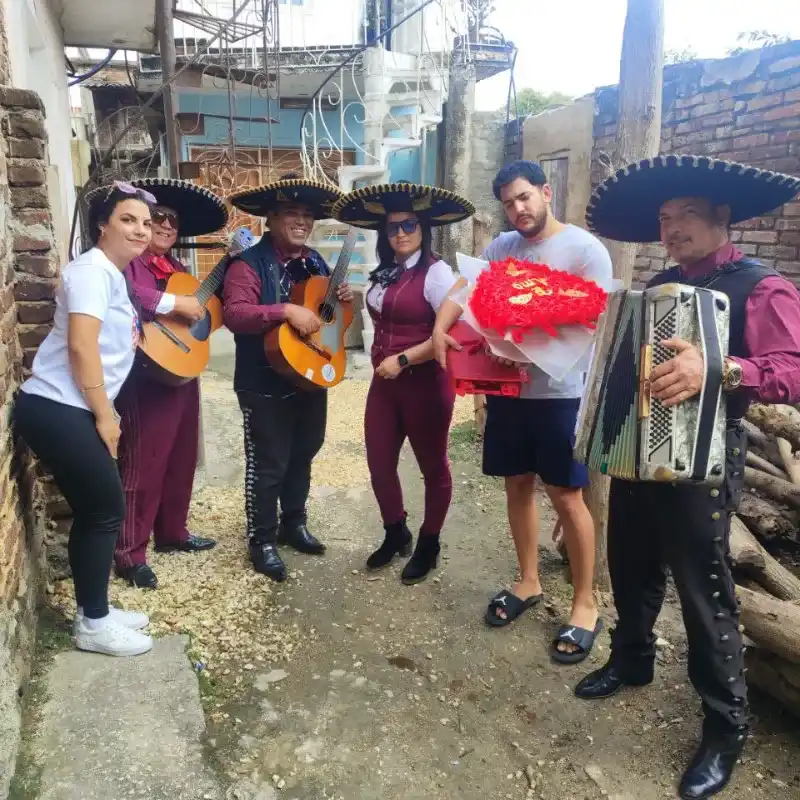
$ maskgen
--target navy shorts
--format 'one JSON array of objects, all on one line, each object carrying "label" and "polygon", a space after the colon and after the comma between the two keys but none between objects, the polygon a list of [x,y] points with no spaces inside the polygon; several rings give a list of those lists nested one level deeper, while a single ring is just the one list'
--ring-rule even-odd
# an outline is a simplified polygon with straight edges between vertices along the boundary
[{"label": "navy shorts", "polygon": [[483,453],[483,473],[490,476],[505,477],[536,473],[546,485],[563,488],[582,488],[588,485],[589,477],[587,468],[573,459],[574,433],[580,403],[580,399],[526,399],[497,396],[487,396],[487,417]]}]

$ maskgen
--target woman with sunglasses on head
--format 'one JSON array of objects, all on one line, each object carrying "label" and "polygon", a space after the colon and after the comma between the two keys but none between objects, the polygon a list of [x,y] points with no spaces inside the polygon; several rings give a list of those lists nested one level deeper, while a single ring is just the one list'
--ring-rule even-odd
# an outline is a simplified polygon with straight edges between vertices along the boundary
[{"label": "woman with sunglasses on head", "polygon": [[[133,586],[154,589],[159,585],[156,575],[146,560],[147,545],[152,531],[156,552],[197,552],[212,549],[216,543],[213,539],[192,535],[186,526],[198,456],[200,407],[198,380],[192,380],[177,386],[160,383],[137,361],[116,403],[121,415],[122,436],[119,461],[127,509],[115,552],[116,572]],[[173,316],[191,323],[203,318],[206,312],[196,297],[174,295],[164,291],[171,274],[189,270],[171,254],[179,234],[184,238],[212,233],[226,225],[228,214],[221,199],[207,190],[187,182],[171,179],[141,179],[132,184],[149,192],[157,199],[152,211],[152,238],[147,251],[131,261],[125,272],[143,322],[149,322],[161,315]]]},{"label": "woman with sunglasses on head", "polygon": [[149,246],[152,196],[127,184],[116,183],[101,190],[90,218],[90,233],[94,246],[64,268],[57,294],[53,327],[34,357],[31,376],[22,386],[13,412],[16,430],[51,473],[73,512],[68,548],[77,606],[73,631],[78,649],[118,656],[133,656],[149,651],[153,640],[139,631],[150,622],[144,614],[120,611],[108,605],[108,586],[115,544],[125,513],[125,502],[116,461],[120,432],[119,418],[113,404],[132,367],[139,334],[139,322],[122,271]]},{"label": "woman with sunglasses on head", "polygon": [[367,559],[367,569],[377,569],[388,565],[396,554],[409,555],[413,538],[407,524],[398,472],[399,454],[407,437],[425,480],[424,516],[413,555],[403,569],[401,579],[406,585],[420,582],[437,566],[440,549],[439,539],[452,497],[452,482],[447,451],[449,429],[456,395],[447,374],[434,359],[431,337],[437,309],[456,282],[451,268],[432,251],[432,227],[467,219],[474,211],[472,204],[450,192],[428,186],[402,183],[358,189],[337,202],[333,212],[336,218],[353,226],[378,230],[377,256],[380,264],[370,275],[365,299],[375,330],[371,356],[375,370],[368,395],[365,416],[366,451],[373,489],[380,508],[385,531],[384,543]]}]

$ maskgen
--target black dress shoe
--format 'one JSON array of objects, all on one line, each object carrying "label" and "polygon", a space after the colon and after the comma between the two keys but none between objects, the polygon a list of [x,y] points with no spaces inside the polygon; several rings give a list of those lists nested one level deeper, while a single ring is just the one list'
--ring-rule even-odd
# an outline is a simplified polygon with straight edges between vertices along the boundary
[{"label": "black dress shoe", "polygon": [[652,675],[643,679],[633,679],[629,676],[623,677],[611,662],[607,662],[604,666],[588,675],[579,682],[575,689],[575,695],[582,699],[600,699],[612,696],[624,686],[645,686],[652,682]]},{"label": "black dress shoe", "polygon": [[282,524],[279,529],[278,538],[278,544],[288,545],[299,552],[312,555],[323,555],[326,549],[325,546],[310,533],[305,524],[289,525]]},{"label": "black dress shoe", "polygon": [[187,540],[183,542],[165,545],[155,545],[155,551],[160,553],[181,552],[198,552],[212,549],[217,544],[216,540],[193,535],[190,535]]},{"label": "black dress shoe", "polygon": [[407,585],[411,585],[424,581],[430,572],[437,567],[440,553],[440,544],[438,535],[421,534],[418,538],[414,552],[401,573],[401,582]]},{"label": "black dress shoe", "polygon": [[738,759],[746,743],[748,730],[745,725],[723,731],[704,731],[700,745],[690,765],[684,774],[679,787],[679,796],[685,800],[697,800],[710,797],[723,790],[729,782]]},{"label": "black dress shoe", "polygon": [[141,564],[126,568],[116,568],[117,575],[127,580],[131,586],[138,588],[155,589],[158,587],[158,581],[155,574],[149,565],[145,564]]},{"label": "black dress shoe", "polygon": [[249,547],[251,561],[256,571],[267,576],[277,582],[282,582],[286,580],[287,574],[285,564],[279,556],[276,545],[270,543],[256,542],[251,542]]},{"label": "black dress shoe", "polygon": [[385,537],[383,542],[378,549],[369,556],[366,563],[367,569],[374,570],[382,568],[388,565],[396,555],[409,556],[411,552],[411,546],[413,539],[412,535],[406,524],[405,520],[389,525],[384,525]]}]

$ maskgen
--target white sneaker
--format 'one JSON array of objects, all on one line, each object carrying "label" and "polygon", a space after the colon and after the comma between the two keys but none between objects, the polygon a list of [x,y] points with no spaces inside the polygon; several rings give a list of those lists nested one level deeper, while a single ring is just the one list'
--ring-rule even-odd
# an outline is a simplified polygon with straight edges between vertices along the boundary
[{"label": "white sneaker", "polygon": [[113,656],[136,656],[147,652],[153,647],[153,641],[151,637],[129,628],[112,619],[108,619],[103,627],[95,630],[87,628],[83,620],[79,623],[75,638],[77,648],[81,650],[95,652]]},{"label": "white sneaker", "polygon": [[[149,618],[146,614],[135,611],[125,611],[109,605],[109,613],[110,619],[125,627],[134,630],[140,630],[146,627],[149,623]],[[73,637],[77,635],[80,623],[83,619],[83,614],[77,611],[73,623]]]}]

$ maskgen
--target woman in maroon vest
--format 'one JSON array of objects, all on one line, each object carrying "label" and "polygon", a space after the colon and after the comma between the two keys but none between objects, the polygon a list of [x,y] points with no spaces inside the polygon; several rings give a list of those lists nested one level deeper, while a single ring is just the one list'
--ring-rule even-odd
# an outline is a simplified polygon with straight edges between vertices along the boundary
[{"label": "woman in maroon vest", "polygon": [[378,267],[370,275],[365,300],[376,331],[371,356],[375,370],[368,395],[365,416],[365,433],[367,456],[373,489],[382,515],[385,531],[384,543],[366,560],[369,570],[384,567],[398,554],[406,556],[411,552],[412,535],[408,528],[398,473],[399,454],[406,437],[409,441],[423,475],[425,488],[424,516],[414,553],[402,572],[402,583],[411,584],[423,581],[438,562],[440,534],[452,497],[452,481],[447,453],[448,437],[455,397],[450,379],[434,359],[431,337],[436,311],[456,281],[451,268],[431,250],[431,227],[463,220],[475,212],[471,203],[447,191],[432,187],[403,183],[362,188],[339,200],[333,212],[337,218],[354,226],[378,230]]}]

